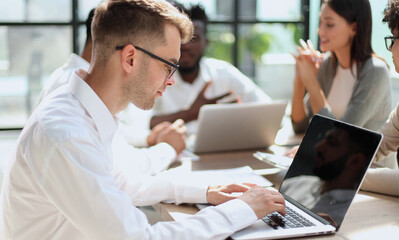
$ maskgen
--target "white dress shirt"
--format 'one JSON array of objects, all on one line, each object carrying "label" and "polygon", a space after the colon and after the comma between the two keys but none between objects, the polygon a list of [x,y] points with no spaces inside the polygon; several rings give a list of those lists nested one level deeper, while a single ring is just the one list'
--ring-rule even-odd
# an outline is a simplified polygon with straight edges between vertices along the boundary
[{"label": "white dress shirt", "polygon": [[50,76],[46,81],[42,91],[41,92],[38,99],[37,106],[42,101],[44,97],[48,95],[55,90],[61,86],[62,86],[68,83],[74,70],[79,68],[85,70],[86,72],[89,68],[90,64],[84,59],[78,55],[73,53],[71,53],[66,63],[62,66],[56,69]]},{"label": "white dress shirt", "polygon": [[150,199],[146,203],[163,200],[175,201],[202,202],[206,199],[206,187],[198,185],[185,179],[184,183],[176,183],[182,180],[172,172],[166,172],[153,177],[142,178],[124,174],[131,171],[122,168],[130,165],[128,161],[123,164],[113,162],[111,143],[118,127],[117,121],[94,91],[75,73],[67,86],[61,87],[46,97],[29,119],[18,140],[18,147],[8,167],[3,184],[1,198],[0,226],[3,231],[3,239],[42,239],[65,240],[94,239],[98,240],[139,239],[224,239],[234,232],[255,222],[256,216],[250,207],[242,201],[237,199],[215,207],[208,208],[181,222],[160,222],[151,226],[143,213],[132,205],[132,200],[136,201],[135,191],[146,190]]},{"label": "white dress shirt", "polygon": [[[176,159],[176,152],[173,147],[166,143],[161,143],[149,148],[135,148],[127,143],[127,141],[123,138],[128,135],[129,137],[129,143],[135,143],[144,146],[144,140],[149,133],[149,125],[146,129],[142,124],[136,124],[139,122],[147,121],[140,118],[145,118],[144,111],[140,110],[131,110],[138,108],[129,103],[130,106],[124,111],[120,113],[122,122],[122,128],[119,127],[112,144],[114,159],[124,161],[135,159],[137,166],[133,169],[141,173],[154,175],[167,168]],[[44,88],[39,97],[39,103],[48,95],[60,87],[68,83],[75,69],[82,69],[86,71],[89,69],[90,64],[84,59],[78,55],[72,53],[65,64],[59,68],[55,70],[45,84]]]},{"label": "white dress shirt", "polygon": [[[254,84],[252,80],[247,77],[231,64],[227,62],[211,58],[202,57],[200,61],[199,74],[192,84],[185,82],[177,70],[175,74],[175,82],[174,86],[167,88],[162,97],[157,99],[153,110],[153,115],[160,115],[169,114],[189,109],[199,94],[208,82],[213,81],[204,94],[206,98],[213,98],[221,96],[232,91],[234,96],[240,96],[243,102],[253,102],[272,101],[259,87]],[[196,121],[187,122],[188,134],[196,132]],[[234,100],[233,96],[228,98],[220,100],[219,102],[229,102]]]}]

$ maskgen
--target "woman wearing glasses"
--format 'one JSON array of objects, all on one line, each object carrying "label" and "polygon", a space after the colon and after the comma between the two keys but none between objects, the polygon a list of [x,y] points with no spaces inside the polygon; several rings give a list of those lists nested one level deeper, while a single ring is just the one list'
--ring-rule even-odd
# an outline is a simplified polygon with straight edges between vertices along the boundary
[{"label": "woman wearing glasses", "polygon": [[[369,169],[365,179],[362,185],[362,189],[387,194],[399,196],[399,169],[378,168],[376,169]],[[384,137],[376,156],[377,162],[390,154],[399,150],[399,104],[395,110],[391,113],[387,122],[382,126],[381,131]],[[387,7],[384,12],[383,22],[387,23],[393,35],[392,37],[386,37],[385,39],[388,50],[392,52],[393,60],[395,66],[395,70],[399,73],[399,45],[397,41],[399,40],[399,0],[390,0]],[[398,162],[399,158],[397,154]]]},{"label": "woman wearing glasses", "polygon": [[314,50],[310,43],[303,43],[296,60],[296,76],[294,82],[294,92],[292,102],[292,111],[291,115],[294,131],[298,133],[305,131],[312,116],[317,113],[363,127],[375,130],[379,129],[386,120],[391,110],[391,95],[389,75],[386,64],[383,60],[375,55],[371,46],[371,8],[368,0],[324,0],[320,12],[320,25],[318,30],[321,51],[326,53],[323,60],[320,54]]}]

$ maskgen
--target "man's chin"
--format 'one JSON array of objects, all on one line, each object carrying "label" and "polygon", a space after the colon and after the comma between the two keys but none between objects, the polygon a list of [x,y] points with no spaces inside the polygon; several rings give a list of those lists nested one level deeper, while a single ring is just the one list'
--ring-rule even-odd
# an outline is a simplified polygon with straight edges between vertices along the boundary
[{"label": "man's chin", "polygon": [[142,103],[133,103],[135,102],[131,103],[136,106],[138,108],[142,110],[149,110],[153,108],[154,106],[155,101],[150,101],[152,102]]}]

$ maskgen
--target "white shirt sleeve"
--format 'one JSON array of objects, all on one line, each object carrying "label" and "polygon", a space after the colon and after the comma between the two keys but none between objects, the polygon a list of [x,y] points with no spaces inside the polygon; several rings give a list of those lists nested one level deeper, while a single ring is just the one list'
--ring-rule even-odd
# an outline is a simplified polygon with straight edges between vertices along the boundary
[{"label": "white shirt sleeve", "polygon": [[399,196],[399,169],[379,168],[375,169],[369,169],[362,184],[361,189],[366,191],[370,191],[380,193],[397,196]]},{"label": "white shirt sleeve", "polygon": [[[52,151],[48,151],[45,155],[47,167],[40,182],[45,194],[59,212],[88,239],[202,239],[224,239],[234,232],[255,222],[257,217],[249,206],[240,200],[235,200],[199,213],[181,222],[162,222],[151,226],[142,212],[132,206],[130,197],[118,189],[114,177],[110,173],[110,164],[101,145],[95,144],[84,139],[70,139],[60,144],[57,144]],[[153,183],[164,184],[158,187],[170,192],[168,183],[156,182]],[[162,195],[163,191],[157,194]]]},{"label": "white shirt sleeve", "polygon": [[138,147],[148,147],[147,137],[151,132],[150,128],[151,110],[143,110],[138,108],[132,104],[129,104],[127,108],[123,111],[118,114],[119,127],[121,134],[129,144]]},{"label": "white shirt sleeve", "polygon": [[232,230],[234,232],[252,224],[258,219],[252,210],[247,204],[240,200],[236,199],[214,207],[208,207],[194,215],[183,219],[182,221],[166,222],[159,222],[153,226],[154,230],[153,239],[188,239],[192,240],[199,239],[210,239],[214,240],[219,239],[225,239],[232,234]]},{"label": "white shirt sleeve", "polygon": [[176,158],[176,152],[173,147],[166,143],[160,143],[156,145],[149,148],[136,148],[128,144],[118,130],[116,132],[113,139],[112,145],[112,149],[114,162],[114,168],[120,170],[126,171],[130,175],[143,174],[154,175],[168,168],[171,163],[173,163]]},{"label": "white shirt sleeve", "polygon": [[127,193],[132,199],[133,205],[140,206],[151,205],[159,202],[178,203],[176,204],[185,203],[207,203],[206,195],[209,184],[202,179],[196,179],[188,173],[180,171],[179,169],[172,169],[153,176],[144,175],[128,176],[120,171],[116,176],[118,188]]},{"label": "white shirt sleeve", "polygon": [[378,161],[389,155],[393,152],[397,152],[399,145],[399,104],[391,113],[386,123],[381,127],[380,131],[383,135],[383,139],[374,161]]}]

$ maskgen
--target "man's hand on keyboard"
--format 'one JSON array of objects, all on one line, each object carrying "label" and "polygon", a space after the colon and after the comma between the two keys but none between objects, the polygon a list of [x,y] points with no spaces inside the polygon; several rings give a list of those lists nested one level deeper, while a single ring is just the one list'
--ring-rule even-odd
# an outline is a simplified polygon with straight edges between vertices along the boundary
[{"label": "man's hand on keyboard", "polygon": [[248,204],[253,210],[259,219],[273,212],[278,212],[285,217],[286,211],[285,206],[285,202],[284,198],[279,192],[270,190],[259,186],[255,186],[250,189],[238,198],[242,200]]}]

